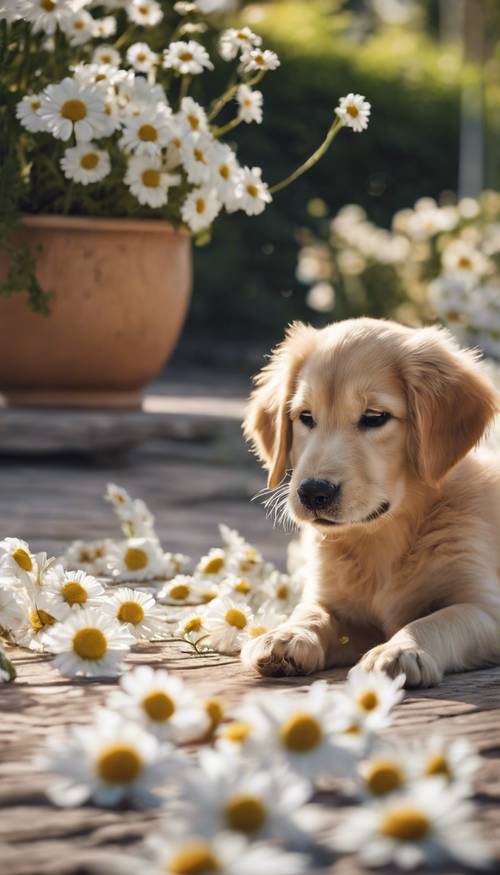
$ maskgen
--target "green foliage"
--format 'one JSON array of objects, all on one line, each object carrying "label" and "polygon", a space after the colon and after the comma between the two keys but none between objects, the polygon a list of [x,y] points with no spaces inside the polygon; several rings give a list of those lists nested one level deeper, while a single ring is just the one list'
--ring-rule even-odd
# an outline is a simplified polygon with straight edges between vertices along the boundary
[{"label": "green foliage", "polygon": [[[190,324],[191,333],[211,331],[217,335],[277,338],[286,322],[296,318],[312,319],[304,300],[304,288],[295,281],[297,250],[296,238],[301,226],[309,223],[305,205],[314,197],[324,198],[333,214],[345,203],[360,203],[376,221],[387,228],[393,213],[423,195],[438,196],[444,189],[456,190],[458,167],[458,143],[461,65],[455,49],[441,50],[430,40],[419,34],[393,29],[356,44],[344,31],[349,22],[345,12],[327,13],[332,4],[316,0],[287,0],[260,7],[264,16],[255,25],[267,44],[281,55],[281,67],[266,79],[263,126],[252,126],[236,134],[242,161],[257,160],[263,167],[263,177],[271,184],[286,175],[319,144],[339,97],[351,91],[363,93],[372,104],[372,118],[368,130],[361,135],[344,130],[322,161],[291,188],[278,195],[257,222],[237,214],[216,223],[211,246],[196,253],[195,295]],[[375,316],[384,314],[383,292],[369,301],[365,311]]]}]

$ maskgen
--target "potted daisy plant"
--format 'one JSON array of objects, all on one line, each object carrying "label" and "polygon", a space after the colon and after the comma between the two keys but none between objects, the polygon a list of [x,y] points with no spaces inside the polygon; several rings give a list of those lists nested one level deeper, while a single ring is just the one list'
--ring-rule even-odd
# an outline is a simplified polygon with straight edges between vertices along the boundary
[{"label": "potted daisy plant", "polygon": [[[277,54],[263,47],[261,38],[247,27],[222,29],[221,17],[209,13],[222,3],[131,0],[1,0],[0,5],[0,220],[2,227],[0,258],[0,388],[11,402],[81,406],[136,406],[144,385],[158,373],[175,344],[185,316],[190,293],[191,239],[207,242],[212,224],[222,211],[259,215],[278,192],[319,160],[343,125],[358,131],[366,128],[371,107],[359,94],[342,97],[321,147],[287,178],[270,186],[263,180],[260,166],[242,166],[228,137],[239,124],[262,123],[264,98],[257,85],[280,64]],[[228,86],[207,104],[200,99],[203,75],[212,72],[215,60],[230,67]]]}]

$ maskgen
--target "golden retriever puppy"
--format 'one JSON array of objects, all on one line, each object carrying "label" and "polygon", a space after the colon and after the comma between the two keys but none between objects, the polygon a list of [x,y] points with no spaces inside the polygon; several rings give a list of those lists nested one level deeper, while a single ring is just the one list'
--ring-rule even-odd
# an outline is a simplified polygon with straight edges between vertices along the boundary
[{"label": "golden retriever puppy", "polygon": [[499,398],[471,351],[462,351],[446,331],[436,328],[410,329],[389,321],[364,318],[340,322],[320,330],[295,322],[265,368],[257,376],[244,425],[245,433],[269,472],[269,488],[279,487],[290,468],[290,480],[281,488],[287,491],[289,516],[305,531],[309,573],[301,602],[286,622],[244,646],[242,661],[263,674],[303,674],[360,661],[363,668],[405,674],[407,686],[431,686],[439,683],[445,673],[500,663],[500,463],[484,450],[472,451],[499,408]]}]

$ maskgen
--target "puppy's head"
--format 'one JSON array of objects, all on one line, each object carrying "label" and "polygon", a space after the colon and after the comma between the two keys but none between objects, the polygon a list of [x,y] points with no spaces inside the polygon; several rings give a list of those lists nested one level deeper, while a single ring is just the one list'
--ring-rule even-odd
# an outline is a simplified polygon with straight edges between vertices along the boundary
[{"label": "puppy's head", "polygon": [[415,480],[434,486],[477,443],[498,408],[498,397],[479,369],[474,354],[459,349],[448,333],[438,328],[410,329],[383,320],[361,319],[338,323],[319,330],[294,322],[283,341],[272,353],[269,365],[258,374],[244,424],[245,434],[269,472],[269,488],[276,488],[290,468],[288,509],[295,522],[309,522],[321,529],[375,524],[383,515],[401,505]]}]

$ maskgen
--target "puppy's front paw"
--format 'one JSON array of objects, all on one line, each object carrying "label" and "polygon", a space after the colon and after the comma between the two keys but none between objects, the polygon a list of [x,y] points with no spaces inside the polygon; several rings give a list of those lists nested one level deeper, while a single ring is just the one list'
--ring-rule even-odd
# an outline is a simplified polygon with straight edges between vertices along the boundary
[{"label": "puppy's front paw", "polygon": [[389,641],[370,650],[364,655],[358,664],[367,671],[382,671],[393,678],[402,672],[406,677],[405,687],[431,687],[439,684],[443,676],[434,658],[428,652],[416,647],[403,647]]},{"label": "puppy's front paw", "polygon": [[317,634],[306,626],[283,624],[251,641],[247,642],[242,649],[241,654],[242,662],[248,667],[254,669],[264,676],[271,675],[286,675],[309,674],[323,669],[325,664],[325,654]]}]

